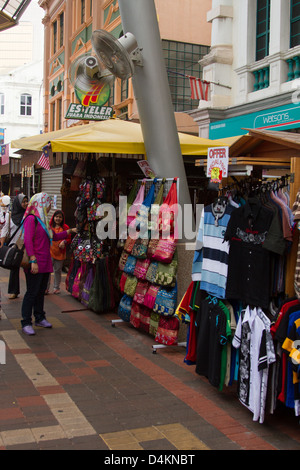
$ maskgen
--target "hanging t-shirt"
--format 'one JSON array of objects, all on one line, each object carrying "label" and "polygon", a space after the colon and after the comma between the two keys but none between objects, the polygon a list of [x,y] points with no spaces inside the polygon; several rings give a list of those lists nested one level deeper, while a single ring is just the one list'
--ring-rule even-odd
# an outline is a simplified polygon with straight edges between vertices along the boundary
[{"label": "hanging t-shirt", "polygon": [[[278,225],[273,223],[273,218],[274,214],[263,206],[257,199],[253,198],[248,200],[244,206],[234,210],[230,218],[225,235],[225,240],[229,241],[230,247],[229,251],[228,270],[226,293],[226,299],[238,299],[248,304],[265,308],[269,307],[270,287],[270,249],[275,250],[280,251],[279,245],[281,240],[283,251],[286,245],[285,241],[277,232]],[[269,240],[277,240],[276,244],[274,243],[269,243],[269,249],[265,249],[264,245],[268,244]]]},{"label": "hanging t-shirt", "polygon": [[213,203],[205,207],[201,215],[192,269],[192,281],[200,281],[200,289],[218,298],[225,299],[225,294],[228,265],[228,258],[229,246],[228,242],[224,241],[224,236],[228,222],[232,213],[236,208],[228,204],[222,208],[220,212],[216,211]]}]

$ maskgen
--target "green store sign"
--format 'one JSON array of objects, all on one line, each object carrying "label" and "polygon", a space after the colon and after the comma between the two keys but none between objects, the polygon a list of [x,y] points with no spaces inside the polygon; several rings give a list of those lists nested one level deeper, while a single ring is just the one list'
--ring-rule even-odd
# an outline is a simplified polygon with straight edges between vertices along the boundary
[{"label": "green store sign", "polygon": [[243,135],[247,133],[246,129],[269,130],[288,130],[300,127],[300,104],[292,104],[245,115],[242,115],[232,118],[215,122],[210,124],[209,133],[209,139],[218,139],[235,136]]}]

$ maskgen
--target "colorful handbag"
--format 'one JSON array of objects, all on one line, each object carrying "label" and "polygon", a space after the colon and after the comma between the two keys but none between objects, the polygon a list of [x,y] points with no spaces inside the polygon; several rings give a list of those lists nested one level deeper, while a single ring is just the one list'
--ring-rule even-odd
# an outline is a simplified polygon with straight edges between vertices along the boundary
[{"label": "colorful handbag", "polygon": [[139,328],[147,333],[149,333],[150,327],[151,309],[148,308],[144,306],[140,306],[140,324]]},{"label": "colorful handbag", "polygon": [[152,310],[164,316],[171,316],[175,314],[177,303],[177,283],[174,288],[160,288],[157,294],[154,306]]},{"label": "colorful handbag", "polygon": [[120,278],[119,284],[119,288],[122,293],[124,293],[125,284],[128,277],[128,274],[127,274],[123,272],[122,273],[122,274]]},{"label": "colorful handbag", "polygon": [[131,223],[131,222],[135,220],[138,212],[142,204],[144,199],[145,189],[145,180],[146,182],[145,178],[142,182],[135,199],[128,211],[127,219],[127,223],[128,227]]},{"label": "colorful handbag", "polygon": [[177,218],[178,212],[178,208],[177,185],[177,178],[174,178],[171,186],[167,196],[160,208],[159,214],[159,218],[158,223],[160,232],[164,232],[167,234],[175,234],[175,238],[178,238],[178,231],[175,222]]},{"label": "colorful handbag", "polygon": [[129,254],[129,253],[124,250],[123,251],[121,254],[118,266],[121,271],[124,271],[124,268],[126,264]]},{"label": "colorful handbag", "polygon": [[153,336],[154,336],[155,338],[158,327],[160,318],[160,314],[157,313],[152,311],[151,313],[150,320],[149,333]]},{"label": "colorful handbag", "polygon": [[160,316],[157,331],[155,337],[155,341],[161,344],[170,346],[178,344],[178,340],[179,322],[178,318],[174,317],[167,318],[167,317]]},{"label": "colorful handbag", "polygon": [[134,256],[139,259],[146,259],[147,257],[147,251],[149,240],[148,238],[144,239],[145,238],[137,238],[134,245],[132,249],[131,255]]},{"label": "colorful handbag", "polygon": [[178,260],[177,249],[174,254],[173,260],[169,263],[164,263],[158,262],[158,266],[155,281],[155,283],[160,285],[163,286],[168,286],[173,287],[175,286],[177,271],[178,264]]},{"label": "colorful handbag", "polygon": [[125,251],[130,254],[132,250],[134,245],[135,245],[136,240],[132,238],[129,236],[128,236],[125,243],[124,248]]},{"label": "colorful handbag", "polygon": [[121,299],[118,308],[118,315],[123,321],[128,322],[130,321],[131,310],[133,299],[125,294]]},{"label": "colorful handbag", "polygon": [[90,265],[88,269],[86,280],[83,287],[80,300],[82,304],[88,307],[89,301],[90,291],[93,284],[94,279],[95,275],[95,267],[94,265]]},{"label": "colorful handbag", "polygon": [[144,304],[144,299],[149,287],[149,283],[146,281],[138,281],[135,292],[133,300],[137,303],[140,304]]},{"label": "colorful handbag", "polygon": [[136,263],[134,271],[134,276],[141,280],[145,280],[146,279],[146,275],[150,264],[150,260],[148,259],[144,259],[146,260],[137,260]]},{"label": "colorful handbag", "polygon": [[144,305],[149,308],[152,309],[154,307],[157,294],[160,288],[160,286],[150,285],[150,286],[146,293],[144,297]]},{"label": "colorful handbag", "polygon": [[130,255],[128,257],[123,271],[127,274],[132,275],[134,274],[137,261],[137,260],[134,256]]},{"label": "colorful handbag", "polygon": [[154,254],[153,257],[154,260],[159,261],[165,263],[169,263],[172,261],[176,248],[176,243],[177,243],[174,237],[169,237],[165,239],[160,239],[157,246]]},{"label": "colorful handbag", "polygon": [[153,256],[157,247],[159,240],[159,238],[152,238],[154,239],[150,239],[148,244],[147,251],[147,257],[151,259]]},{"label": "colorful handbag", "polygon": [[149,216],[148,227],[149,230],[158,235],[158,221],[160,205],[162,204],[163,200],[164,185],[166,181],[166,178],[163,178],[161,185],[158,191],[157,195],[153,204],[152,204]]},{"label": "colorful handbag", "polygon": [[140,326],[140,305],[135,302],[132,302],[131,312],[130,317],[130,322],[135,328],[139,328]]},{"label": "colorful handbag", "polygon": [[154,261],[151,261],[146,274],[146,280],[150,282],[152,285],[155,281],[158,265],[158,262]]},{"label": "colorful handbag", "polygon": [[128,275],[128,276],[125,283],[124,290],[124,294],[126,294],[133,298],[134,296],[138,280],[137,279],[135,276]]}]

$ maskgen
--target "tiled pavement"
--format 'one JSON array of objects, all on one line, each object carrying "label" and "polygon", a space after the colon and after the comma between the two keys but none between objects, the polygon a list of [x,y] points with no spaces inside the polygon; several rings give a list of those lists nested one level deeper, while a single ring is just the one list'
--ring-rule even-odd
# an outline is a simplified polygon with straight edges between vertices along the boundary
[{"label": "tiled pavement", "polygon": [[237,401],[235,387],[226,388],[223,392],[218,392],[206,380],[195,373],[194,368],[183,363],[184,349],[180,347],[159,349],[156,355],[152,353],[153,338],[123,323],[118,323],[113,329],[111,320],[117,318],[116,313],[98,314],[88,310],[62,288],[61,295],[47,295],[45,303],[48,320],[53,323],[53,329],[36,328],[36,336],[28,337],[23,334],[20,327],[20,310],[25,285],[23,271],[21,275],[22,292],[20,298],[8,301],[7,288],[8,272],[0,268],[0,284],[2,295],[2,318],[0,322],[0,339],[4,342],[6,357],[5,364],[0,365],[0,449],[15,450],[27,449],[133,451],[138,450],[165,451],[228,450],[300,450],[300,425],[292,410],[278,408],[274,416],[267,415],[264,425],[253,422],[251,413]]}]

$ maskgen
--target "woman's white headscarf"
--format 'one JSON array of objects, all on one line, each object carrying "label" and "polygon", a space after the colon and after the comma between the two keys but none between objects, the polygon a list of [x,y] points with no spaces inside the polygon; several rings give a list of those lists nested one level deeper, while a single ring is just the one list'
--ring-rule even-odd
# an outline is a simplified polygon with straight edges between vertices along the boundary
[{"label": "woman's white headscarf", "polygon": [[51,201],[52,203],[51,197],[46,193],[42,192],[36,194],[31,198],[25,211],[24,218],[28,215],[32,214],[36,216],[41,220],[42,224],[41,224],[46,231],[51,240],[53,236],[53,233],[50,227],[48,218],[48,214],[47,210],[51,205]]}]

